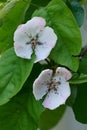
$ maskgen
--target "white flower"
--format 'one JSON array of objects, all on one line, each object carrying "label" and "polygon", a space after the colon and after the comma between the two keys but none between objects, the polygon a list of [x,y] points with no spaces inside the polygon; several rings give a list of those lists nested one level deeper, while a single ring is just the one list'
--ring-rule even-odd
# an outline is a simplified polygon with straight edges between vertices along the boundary
[{"label": "white flower", "polygon": [[53,73],[53,70],[47,69],[41,72],[41,73],[38,78],[34,81],[33,88],[33,93],[36,99],[36,100],[40,100],[45,94],[46,96],[43,102],[43,106],[50,109],[54,109],[61,105],[62,104],[64,104],[66,100],[70,95],[71,92],[70,91],[69,83],[66,81],[70,79],[72,75],[70,71],[63,67],[59,67],[57,68],[55,73]]},{"label": "white flower", "polygon": [[36,55],[36,59],[35,62],[37,62],[41,60],[43,60],[48,57],[48,56],[50,53],[52,49],[55,45],[57,40],[57,37],[52,28],[48,26],[46,27],[45,28],[46,23],[45,19],[44,19],[40,17],[34,17],[26,23],[19,26],[15,32],[14,35],[14,47],[16,55],[22,58],[29,59],[31,59],[31,56],[34,51]]}]

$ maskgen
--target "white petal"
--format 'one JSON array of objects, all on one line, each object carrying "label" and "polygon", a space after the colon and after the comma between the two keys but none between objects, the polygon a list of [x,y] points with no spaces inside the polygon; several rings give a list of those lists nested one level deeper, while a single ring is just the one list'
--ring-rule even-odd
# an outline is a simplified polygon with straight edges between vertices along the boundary
[{"label": "white petal", "polygon": [[52,90],[48,93],[48,94],[44,100],[43,105],[44,107],[52,110],[60,106],[60,105],[65,103],[65,100],[56,92]]},{"label": "white petal", "polygon": [[41,17],[34,17],[26,23],[27,33],[33,37],[37,35],[40,31],[41,30],[43,29],[46,23],[45,19]]},{"label": "white petal", "polygon": [[70,89],[69,84],[65,82],[65,84],[59,85],[57,89],[57,91],[51,90],[46,97],[43,103],[43,106],[46,108],[48,108],[52,110],[58,107],[63,104],[65,104],[66,99],[69,97],[70,93]]},{"label": "white petal", "polygon": [[72,76],[71,72],[65,68],[63,67],[58,67],[56,71],[56,76],[60,76],[65,78],[65,80],[69,80]]},{"label": "white petal", "polygon": [[52,75],[52,70],[48,69],[43,71],[42,71],[38,78],[34,81],[33,88],[33,93],[36,99],[37,100],[41,99],[47,92],[48,90],[48,86],[49,84],[48,83],[50,82]]},{"label": "white petal", "polygon": [[38,40],[41,44],[36,46],[35,52],[36,56],[36,58],[35,62],[36,62],[46,59],[49,55],[52,49],[55,45],[57,40],[57,37],[52,28],[48,27],[46,27],[43,29],[44,30],[40,32],[39,35]]},{"label": "white petal", "polygon": [[32,49],[31,44],[26,45],[28,44],[24,43],[26,44],[23,43],[22,45],[20,42],[16,43],[18,42],[14,42],[14,49],[17,56],[23,58],[27,59],[31,59],[31,56],[33,52]]},{"label": "white petal", "polygon": [[57,40],[57,36],[52,28],[47,26],[47,27],[44,28],[43,31],[42,30],[39,34],[38,41],[44,44],[44,46],[51,48],[53,48],[55,45]]},{"label": "white petal", "polygon": [[61,83],[58,87],[58,91],[61,97],[66,101],[66,100],[70,95],[71,94],[70,87],[68,82],[63,83],[65,82]]},{"label": "white petal", "polygon": [[35,17],[33,18],[26,23],[19,26],[18,27],[15,32],[14,35],[14,41],[17,42],[22,42],[20,43],[24,42],[22,43],[30,41],[30,37],[32,37],[36,36],[39,32],[41,30],[42,30],[45,25],[46,24],[45,19],[44,19],[40,17]]},{"label": "white petal", "polygon": [[26,33],[26,29],[25,24],[23,24],[19,26],[18,27],[14,34],[14,48],[16,55],[22,58],[30,59],[31,58],[31,54],[34,53],[32,51],[31,44],[25,44],[30,41],[30,39],[27,35]]},{"label": "white petal", "polygon": [[18,27],[14,33],[14,42],[21,43],[19,44],[24,44],[28,42],[29,40],[30,42],[30,38],[27,36],[26,32],[26,29],[25,24],[23,24],[19,26]]},{"label": "white petal", "polygon": [[35,63],[39,61],[43,60],[47,58],[52,48],[44,46],[45,45],[37,45],[35,49],[36,58]]}]

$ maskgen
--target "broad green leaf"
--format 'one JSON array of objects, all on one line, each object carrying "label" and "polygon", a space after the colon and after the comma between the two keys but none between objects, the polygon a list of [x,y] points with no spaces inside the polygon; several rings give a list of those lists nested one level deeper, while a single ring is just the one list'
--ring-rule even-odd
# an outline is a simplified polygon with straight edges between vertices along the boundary
[{"label": "broad green leaf", "polygon": [[[26,9],[26,8],[30,3],[31,0],[23,1],[25,0],[19,0],[18,1],[15,6],[15,7],[11,9],[11,11],[7,14],[9,15],[6,15],[2,22],[2,26],[0,28],[0,53],[1,53],[7,49],[13,46],[13,36],[15,29],[16,31],[17,26],[23,22],[24,17],[24,13]],[[14,0],[16,1],[18,0],[16,0]]]},{"label": "broad green leaf", "polygon": [[51,111],[53,110],[50,110],[46,109],[42,114],[40,120],[40,129],[43,130],[49,130],[57,124],[60,120],[65,111],[65,105],[63,105],[57,108],[58,109]]},{"label": "broad green leaf", "polygon": [[79,76],[74,78],[69,81],[69,82],[73,84],[77,84],[86,83],[87,81],[87,74],[80,74]]},{"label": "broad green leaf", "polygon": [[[72,70],[74,71],[78,71],[77,70],[79,66],[79,61],[78,57],[74,57],[74,56],[70,54],[72,52],[68,50],[70,49],[63,43],[65,42],[64,39],[63,39],[59,36],[58,42],[57,43],[55,47],[52,51],[50,55],[51,58],[56,62],[62,65],[66,66]],[[70,44],[68,41],[69,45],[70,45]]]},{"label": "broad green leaf", "polygon": [[77,93],[77,97],[73,106],[72,106],[75,116],[78,121],[82,123],[86,123],[87,125],[87,105],[86,101],[87,97],[87,83],[83,84],[81,84],[77,86],[77,91],[78,89]]},{"label": "broad green leaf", "polygon": [[[38,124],[37,117],[34,119],[32,115],[35,114],[36,110],[37,108],[39,113],[39,114],[37,113],[36,113],[39,117],[40,112],[41,114],[42,110],[43,109],[39,109],[41,108],[41,103],[36,101],[35,100],[32,94],[30,93],[32,93],[29,89],[29,87],[26,88],[25,86],[15,97],[11,99],[11,101],[6,104],[2,106],[0,106],[0,130],[37,130]],[[33,107],[32,114],[31,111],[28,109],[31,108],[32,108]]]},{"label": "broad green leaf", "polygon": [[75,56],[78,55],[80,53],[81,49],[81,36],[80,31],[77,24],[75,19],[73,15],[69,9],[66,5],[62,0],[53,0],[46,6],[47,7],[40,10],[35,11],[33,15],[34,16],[39,16],[44,17],[47,21],[47,25],[50,25],[54,30],[58,37],[58,41],[55,47],[52,51],[50,55],[50,59],[51,58],[56,62],[59,64],[69,67],[71,70],[76,71],[77,71],[79,65],[79,61],[77,57]]},{"label": "broad green leaf", "polygon": [[29,113],[33,119],[34,119],[37,124],[39,123],[41,113],[45,110],[44,109],[42,105],[42,101],[36,101],[34,97],[34,95],[33,97],[31,92],[30,97],[28,100],[28,109]]},{"label": "broad green leaf", "polygon": [[[60,44],[58,48],[58,45],[56,45],[56,46],[52,52],[50,56],[57,62],[68,67],[74,71],[76,71],[78,68],[78,59],[73,57],[74,55],[78,55],[81,49],[81,36],[80,31],[72,14],[68,8],[63,2],[64,1],[58,0],[52,0],[54,1],[50,2],[46,9],[50,18],[50,19],[52,22],[53,27],[55,31],[60,37],[59,37],[60,39],[57,44]],[[55,50],[57,47],[57,51],[55,53]],[[62,53],[59,52],[62,50]]]},{"label": "broad green leaf", "polygon": [[9,101],[10,99],[11,98],[19,92],[22,87],[24,83],[28,77],[32,69],[35,57],[34,54],[31,60],[27,60],[20,58],[16,56],[14,50],[12,49],[14,48],[10,49],[4,53],[2,57],[0,59],[0,105],[1,105]]},{"label": "broad green leaf", "polygon": [[32,0],[30,5],[28,9],[26,10],[25,17],[25,22],[30,19],[32,14],[35,10],[43,7],[47,5],[49,1],[52,1],[50,0],[44,0],[44,2],[41,0]]}]

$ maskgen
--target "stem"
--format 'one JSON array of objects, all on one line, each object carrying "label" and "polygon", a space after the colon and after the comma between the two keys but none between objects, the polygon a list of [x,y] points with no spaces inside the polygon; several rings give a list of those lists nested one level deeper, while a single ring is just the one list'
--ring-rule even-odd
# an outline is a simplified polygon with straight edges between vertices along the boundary
[{"label": "stem", "polygon": [[79,57],[80,61],[81,60],[87,52],[87,46],[86,45],[80,54]]}]

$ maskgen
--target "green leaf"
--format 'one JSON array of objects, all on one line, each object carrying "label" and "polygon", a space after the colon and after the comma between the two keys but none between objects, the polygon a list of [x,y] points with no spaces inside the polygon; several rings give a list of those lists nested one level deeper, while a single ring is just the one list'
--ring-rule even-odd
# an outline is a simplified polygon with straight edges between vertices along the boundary
[{"label": "green leaf", "polygon": [[8,0],[0,0],[2,2],[6,2]]},{"label": "green leaf", "polygon": [[[66,66],[72,70],[76,72],[79,66],[79,61],[78,57],[75,57],[71,54],[69,53],[71,53],[68,46],[67,46],[63,43],[65,42],[64,39],[63,39],[59,36],[58,42],[57,43],[55,47],[52,51],[50,55],[50,59],[51,58],[56,62],[62,65]],[[68,42],[66,43],[69,43],[69,46],[71,46],[70,43]]]},{"label": "green leaf", "polygon": [[35,57],[34,54],[31,60],[27,60],[17,57],[14,52],[13,48],[11,49],[10,49],[4,53],[2,57],[0,59],[0,105],[1,105],[9,101],[10,99],[11,98],[19,92],[22,87],[24,83],[28,77],[32,69]]},{"label": "green leaf", "polygon": [[[38,124],[37,117],[34,119],[32,115],[36,113],[35,112],[37,112],[36,114],[39,116],[41,115],[38,115],[42,112],[41,103],[36,101],[35,100],[33,96],[31,91],[30,91],[28,86],[27,88],[25,87],[13,98],[12,98],[10,102],[2,106],[0,106],[0,130],[37,130]],[[33,108],[32,112],[28,109],[31,108],[29,109]],[[36,110],[36,109],[38,109],[38,113]]]},{"label": "green leaf", "polygon": [[[13,36],[14,32],[19,24],[23,22],[24,17],[24,13],[26,9],[26,8],[30,3],[31,0],[26,1],[20,0],[14,0],[14,1],[12,0],[11,3],[15,1],[18,1],[15,6],[15,7],[10,10],[8,14],[8,16],[7,14],[3,20],[1,25],[2,25],[0,28],[0,53],[4,52],[4,51],[13,46]],[[13,3],[12,5],[9,6],[13,7]],[[3,9],[4,11],[5,6]]]},{"label": "green leaf", "polygon": [[87,4],[87,0],[80,0],[81,4]]},{"label": "green leaf", "polygon": [[42,114],[40,120],[40,129],[43,130],[49,130],[57,124],[60,120],[65,111],[65,105],[63,105],[54,110],[53,111],[51,110],[46,109]]},{"label": "green leaf", "polygon": [[[50,2],[46,9],[50,18],[50,19],[52,22],[53,27],[55,31],[59,36],[60,40],[58,42],[59,46],[59,48],[57,44],[56,47],[53,50],[50,56],[57,62],[60,64],[64,65],[68,67],[74,71],[76,71],[78,68],[78,59],[73,57],[74,55],[78,55],[81,49],[81,36],[80,31],[72,14],[68,8],[63,1],[59,0],[52,0],[54,1]],[[61,49],[62,51],[60,54]],[[56,48],[56,53],[55,51]]]},{"label": "green leaf", "polygon": [[74,77],[70,80],[68,81],[73,84],[77,84],[86,83],[87,81],[87,74],[80,74],[79,76],[74,78]]},{"label": "green leaf", "polygon": [[77,89],[76,85],[70,85],[71,87],[71,93],[68,99],[67,100],[66,104],[70,106],[74,106],[73,105],[75,102],[77,94]]},{"label": "green leaf", "polygon": [[7,3],[0,11],[0,20],[4,18],[8,13],[15,5],[18,1],[19,0],[13,0],[9,2],[7,2]]},{"label": "green leaf", "polygon": [[[56,62],[59,64],[69,67],[71,70],[76,71],[77,71],[79,65],[79,61],[77,57],[75,56],[78,55],[80,53],[81,49],[81,36],[80,31],[77,24],[75,19],[73,15],[69,9],[66,5],[62,0],[53,0],[48,4],[49,5],[45,7],[47,8],[43,8],[43,11],[42,10],[41,8],[41,10],[37,10],[33,15],[34,16],[39,16],[44,17],[47,21],[47,25],[50,25],[54,30],[58,37],[58,41],[55,47],[52,51],[50,55],[50,59],[51,58]],[[42,12],[43,12],[44,13],[40,13]]]},{"label": "green leaf", "polygon": [[87,51],[84,56],[83,55],[79,65],[79,71],[78,69],[79,73],[82,73],[87,74]]},{"label": "green leaf", "polygon": [[4,2],[0,2],[0,10],[3,8]]},{"label": "green leaf", "polygon": [[[29,98],[29,101],[31,103],[31,106],[28,106],[28,110],[29,110],[29,112],[32,114],[33,119],[35,119],[36,121],[38,121],[40,117],[41,112],[45,109],[42,107],[42,105],[41,105],[42,104],[42,100],[41,101],[36,101],[35,98],[33,98],[31,99],[31,98]],[[32,90],[33,88],[32,86],[35,80],[44,68],[45,69],[44,65],[41,65],[40,63],[36,63],[36,64],[34,64],[32,71],[26,83],[26,87],[29,87],[30,90],[32,91],[34,91]],[[35,104],[38,104],[38,107],[34,107]],[[32,93],[29,94],[32,95]],[[41,103],[41,104],[40,104]],[[37,120],[36,119],[37,119]]]},{"label": "green leaf", "polygon": [[47,5],[49,1],[52,1],[50,0],[44,0],[44,2],[41,0],[32,0],[30,5],[28,9],[26,10],[25,17],[25,23],[28,19],[29,21],[29,17],[30,19],[32,14],[36,9],[39,9]]},{"label": "green leaf", "polygon": [[69,6],[76,20],[79,27],[81,27],[83,23],[84,19],[84,10],[80,3],[76,1],[72,1],[70,4],[70,6]]},{"label": "green leaf", "polygon": [[82,123],[86,123],[87,125],[87,105],[86,101],[87,97],[87,83],[83,84],[81,84],[77,86],[77,91],[78,89],[77,93],[77,97],[73,106],[73,109],[76,119],[77,120]]},{"label": "green leaf", "polygon": [[32,96],[32,92],[30,95],[31,98],[28,99],[28,110],[31,116],[35,121],[38,125],[38,121],[39,123],[41,113],[45,110],[44,109],[42,105],[42,101],[36,101],[34,97]]}]

